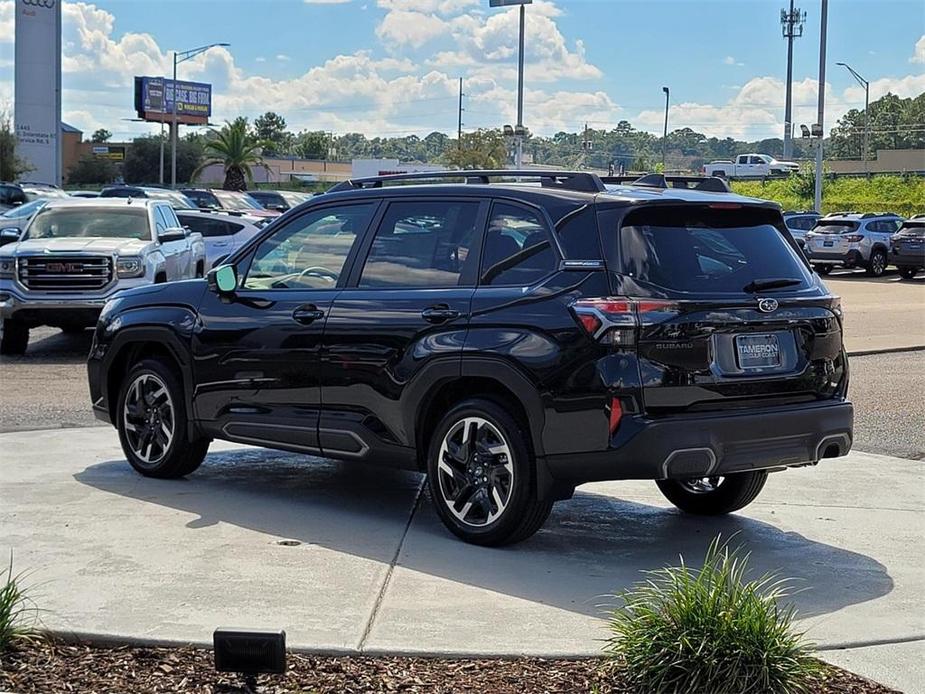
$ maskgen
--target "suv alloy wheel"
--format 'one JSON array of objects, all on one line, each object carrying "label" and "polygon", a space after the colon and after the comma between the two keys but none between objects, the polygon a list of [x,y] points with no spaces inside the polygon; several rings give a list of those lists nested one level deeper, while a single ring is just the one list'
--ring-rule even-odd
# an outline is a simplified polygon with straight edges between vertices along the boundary
[{"label": "suv alloy wheel", "polygon": [[437,512],[446,526],[461,539],[476,544],[494,546],[516,542],[534,533],[546,521],[553,502],[537,500],[533,469],[534,460],[528,449],[527,436],[515,419],[496,403],[481,399],[463,401],[450,411],[437,426],[430,441],[427,470],[430,493]]},{"label": "suv alloy wheel", "polygon": [[867,269],[867,274],[874,277],[879,277],[883,275],[887,266],[887,258],[886,254],[883,250],[877,249],[872,252]]},{"label": "suv alloy wheel", "polygon": [[146,476],[160,478],[177,478],[192,473],[204,460],[211,440],[205,438],[189,439],[187,435],[188,419],[183,398],[183,390],[174,372],[158,359],[145,359],[130,370],[120,386],[116,423],[122,447],[128,461],[136,471]]}]

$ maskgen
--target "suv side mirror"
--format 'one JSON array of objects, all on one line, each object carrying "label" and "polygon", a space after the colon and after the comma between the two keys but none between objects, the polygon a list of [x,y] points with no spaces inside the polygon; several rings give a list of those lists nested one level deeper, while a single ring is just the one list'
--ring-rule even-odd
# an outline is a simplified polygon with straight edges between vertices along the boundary
[{"label": "suv side mirror", "polygon": [[237,287],[238,281],[236,270],[233,265],[222,265],[211,270],[207,276],[208,288],[215,293],[229,295],[234,293]]},{"label": "suv side mirror", "polygon": [[169,228],[158,235],[158,240],[163,243],[183,240],[186,236],[186,231],[182,228]]},{"label": "suv side mirror", "polygon": [[18,242],[21,238],[22,234],[22,230],[16,227],[9,227],[0,229],[0,246],[6,245],[12,243]]}]

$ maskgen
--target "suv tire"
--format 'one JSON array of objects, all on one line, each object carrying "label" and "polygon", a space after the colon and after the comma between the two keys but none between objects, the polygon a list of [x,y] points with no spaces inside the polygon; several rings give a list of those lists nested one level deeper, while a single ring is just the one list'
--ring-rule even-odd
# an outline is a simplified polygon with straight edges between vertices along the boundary
[{"label": "suv tire", "polygon": [[886,253],[881,249],[875,249],[871,254],[870,259],[865,270],[869,276],[876,277],[881,277],[885,272],[888,262]]},{"label": "suv tire", "polygon": [[4,319],[2,322],[2,332],[0,332],[0,354],[5,355],[23,355],[26,351],[29,339],[29,328],[25,323],[10,319]]},{"label": "suv tire", "polygon": [[906,279],[913,279],[917,272],[917,268],[912,266],[900,266],[898,269],[901,278]]},{"label": "suv tire", "polygon": [[767,471],[759,470],[731,474],[724,477],[696,478],[689,480],[657,480],[656,483],[663,494],[671,503],[684,512],[697,515],[723,515],[739,510],[753,501],[763,489],[768,475]]},{"label": "suv tire", "polygon": [[[428,448],[427,469],[429,490],[437,513],[449,530],[465,541],[478,545],[497,546],[518,542],[532,535],[543,525],[552,508],[552,502],[538,499],[536,493],[534,457],[530,454],[528,436],[521,425],[501,406],[493,401],[482,399],[471,399],[461,402],[448,412],[433,431]],[[468,443],[474,439],[480,445],[473,447]]]},{"label": "suv tire", "polygon": [[210,442],[208,438],[190,439],[187,433],[189,421],[184,400],[184,391],[173,370],[157,359],[144,359],[130,370],[120,385],[116,418],[116,423],[122,447],[128,461],[136,471],[145,476],[159,478],[178,478],[190,474],[198,468],[205,458]]}]

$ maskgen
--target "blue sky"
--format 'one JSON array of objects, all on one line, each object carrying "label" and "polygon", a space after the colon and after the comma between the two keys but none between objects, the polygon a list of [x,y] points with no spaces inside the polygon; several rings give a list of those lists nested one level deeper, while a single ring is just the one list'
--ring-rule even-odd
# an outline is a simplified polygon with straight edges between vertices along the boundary
[{"label": "blue sky", "polygon": [[[294,128],[390,135],[456,130],[456,79],[466,78],[466,128],[491,127],[515,120],[516,10],[492,10],[484,0],[99,0],[94,3],[64,2],[64,119],[87,131],[104,126],[123,138],[154,127],[120,120],[132,115],[132,75],[169,72],[170,51],[222,40],[233,45],[181,65],[181,77],[215,83],[214,121],[278,110]],[[751,139],[779,135],[782,128],[786,50],[778,19],[784,0],[555,0],[537,0],[528,8],[526,125],[540,134],[579,129],[585,123],[607,129],[623,118],[653,132],[661,129],[664,84],[672,90],[671,128],[688,126],[711,135]],[[916,0],[834,0],[830,1],[826,127],[849,108],[863,106],[863,92],[835,61],[847,61],[871,82],[872,100],[889,90],[910,97],[925,91],[925,4]],[[795,43],[795,123],[814,121],[818,64],[819,0],[796,3],[808,13],[804,36]],[[0,104],[12,101],[13,0],[0,0]]]}]

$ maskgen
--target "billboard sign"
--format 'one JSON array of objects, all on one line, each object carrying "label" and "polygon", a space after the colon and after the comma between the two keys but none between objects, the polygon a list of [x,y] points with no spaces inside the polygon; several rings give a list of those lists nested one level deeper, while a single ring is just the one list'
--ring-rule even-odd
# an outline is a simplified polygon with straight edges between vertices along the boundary
[{"label": "billboard sign", "polygon": [[125,157],[125,145],[94,145],[91,149],[92,154],[97,157],[105,158],[114,161],[124,161]]},{"label": "billboard sign", "polygon": [[15,0],[14,121],[18,144],[18,154],[33,168],[26,175],[31,180],[54,184],[61,184],[61,148],[60,144],[61,98],[61,0]]},{"label": "billboard sign", "polygon": [[143,77],[135,77],[135,107],[140,118],[156,121],[172,119],[175,91],[178,123],[199,124],[206,123],[211,115],[211,84],[177,80],[175,90],[173,80],[157,77]]}]

